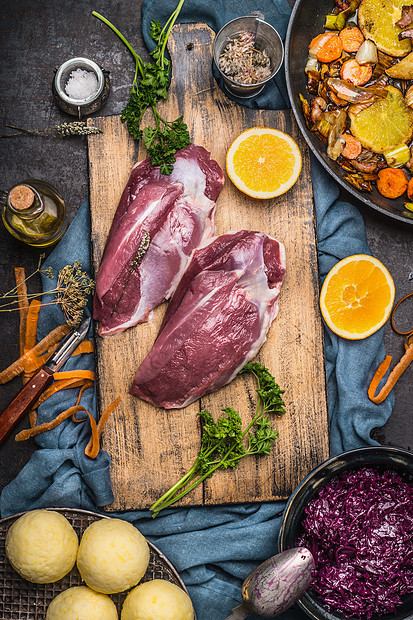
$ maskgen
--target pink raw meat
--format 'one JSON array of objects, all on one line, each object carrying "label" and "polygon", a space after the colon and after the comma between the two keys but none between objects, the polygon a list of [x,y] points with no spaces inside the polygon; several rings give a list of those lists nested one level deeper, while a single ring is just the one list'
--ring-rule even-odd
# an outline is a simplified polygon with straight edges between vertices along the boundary
[{"label": "pink raw meat", "polygon": [[136,373],[130,393],[156,405],[167,409],[184,407],[208,393],[215,391],[232,380],[246,363],[256,356],[278,311],[278,298],[285,271],[285,247],[275,239],[260,232],[241,230],[213,238],[197,249],[170,302],[155,343]]},{"label": "pink raw meat", "polygon": [[[163,301],[172,295],[190,259],[193,249],[215,234],[214,217],[217,198],[223,186],[224,180],[222,170],[203,147],[192,144],[177,153],[173,173],[169,176],[161,175],[158,167],[152,167],[149,158],[134,166],[117,208],[108,237],[96,280],[96,288],[94,300],[94,318],[100,322],[99,335],[104,336],[112,335],[151,318],[152,311]],[[143,239],[148,233],[150,239],[149,246],[140,263],[133,265]]]}]

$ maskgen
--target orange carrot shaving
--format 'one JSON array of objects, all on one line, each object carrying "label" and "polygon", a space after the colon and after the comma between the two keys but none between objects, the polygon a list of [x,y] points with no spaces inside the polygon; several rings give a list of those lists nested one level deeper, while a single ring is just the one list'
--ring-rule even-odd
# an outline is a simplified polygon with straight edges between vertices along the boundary
[{"label": "orange carrot shaving", "polygon": [[357,158],[360,154],[362,150],[362,145],[360,141],[349,133],[345,133],[343,136],[345,139],[345,146],[341,154],[344,157],[348,159],[353,159]]},{"label": "orange carrot shaving", "polygon": [[27,316],[29,304],[27,294],[27,290],[25,274],[25,269],[17,266],[14,270],[15,274],[16,288],[18,298],[18,302],[20,322],[19,335],[20,351],[20,355],[24,355],[25,336],[26,330]]},{"label": "orange carrot shaving", "polygon": [[27,322],[24,351],[26,352],[34,348],[36,344],[37,334],[38,319],[41,306],[41,301],[34,299],[30,304],[27,317]]},{"label": "orange carrot shaving", "polygon": [[360,29],[355,25],[350,25],[340,31],[339,35],[344,51],[351,53],[357,52],[359,48],[364,41],[364,37]]},{"label": "orange carrot shaving", "polygon": [[98,422],[97,429],[97,446],[94,442],[93,434],[85,450],[85,454],[91,458],[95,458],[99,450],[99,440],[101,436],[104,427],[106,423],[109,416],[117,406],[122,399],[118,398],[110,404],[102,414]]},{"label": "orange carrot shaving", "polygon": [[54,373],[54,380],[70,379],[71,378],[86,379],[94,381],[95,377],[95,373],[93,371],[85,370],[74,370],[68,371],[58,372]]},{"label": "orange carrot shaving", "polygon": [[390,198],[396,198],[402,195],[406,190],[408,186],[408,181],[404,170],[393,168],[384,168],[378,172],[377,187],[378,191],[384,196]]},{"label": "orange carrot shaving", "polygon": [[29,415],[30,427],[32,428],[36,426],[37,418],[37,411],[36,409],[32,409],[29,413]]},{"label": "orange carrot shaving", "polygon": [[60,414],[55,418],[49,422],[40,425],[33,428],[27,429],[22,431],[16,435],[15,440],[18,441],[23,441],[47,431],[51,430],[55,428],[65,420],[74,414],[80,411],[87,411],[84,407],[79,405],[75,405]]},{"label": "orange carrot shaving", "polygon": [[[78,423],[83,422],[89,419],[91,430],[91,437],[85,449],[85,454],[90,458],[96,458],[100,449],[99,440],[106,422],[110,414],[120,402],[120,398],[116,399],[103,413],[98,424],[88,410],[79,404],[83,391],[93,382],[87,381],[81,388],[78,397],[76,405],[68,409],[60,414],[54,419],[49,422],[37,426],[33,426],[29,429],[20,432],[15,438],[16,441],[23,441],[53,429],[71,416],[74,423]],[[80,412],[84,412],[88,415],[79,419],[75,415]]]},{"label": "orange carrot shaving", "polygon": [[43,392],[33,407],[35,409],[46,400],[54,394],[60,392],[61,390],[79,387],[86,385],[86,387],[92,387],[94,382],[90,380],[86,380],[81,378],[69,378],[67,379],[57,380]]},{"label": "orange carrot shaving", "polygon": [[389,394],[398,380],[413,360],[413,346],[409,346],[406,352],[390,374],[385,384],[380,391],[378,395],[375,396],[375,392],[380,381],[383,377],[389,366],[391,361],[391,356],[386,356],[385,360],[379,366],[369,386],[368,393],[370,400],[376,404],[380,404]]},{"label": "orange carrot shaving", "polygon": [[360,65],[355,58],[345,61],[341,68],[340,74],[342,79],[351,84],[355,86],[361,86],[367,83],[370,79],[372,75],[372,67],[369,65]]},{"label": "orange carrot shaving", "polygon": [[[26,326],[26,330],[24,342],[23,354],[29,352],[36,345],[38,321],[41,304],[40,300],[32,300],[29,307],[27,315]],[[26,383],[32,375],[35,370],[31,371],[28,369],[26,369],[23,375],[23,383]]]},{"label": "orange carrot shaving", "polygon": [[343,48],[342,42],[338,35],[333,33],[322,33],[313,39],[310,44],[310,54],[315,54],[318,61],[325,63],[329,63],[340,58]]},{"label": "orange carrot shaving", "polygon": [[72,355],[74,356],[85,353],[89,353],[93,352],[94,348],[92,342],[88,340],[83,340],[78,346],[75,350]]},{"label": "orange carrot shaving", "polygon": [[394,318],[395,313],[399,306],[406,300],[411,297],[413,297],[413,293],[409,293],[399,300],[392,310],[391,317],[391,326],[394,331],[399,335],[410,336],[413,332],[412,328],[406,331],[401,331],[399,330],[395,327]]},{"label": "orange carrot shaving", "polygon": [[33,360],[34,357],[43,355],[48,350],[50,346],[55,345],[70,331],[70,327],[65,324],[54,329],[46,336],[34,347],[0,373],[0,384],[3,384],[26,371],[25,363]]}]

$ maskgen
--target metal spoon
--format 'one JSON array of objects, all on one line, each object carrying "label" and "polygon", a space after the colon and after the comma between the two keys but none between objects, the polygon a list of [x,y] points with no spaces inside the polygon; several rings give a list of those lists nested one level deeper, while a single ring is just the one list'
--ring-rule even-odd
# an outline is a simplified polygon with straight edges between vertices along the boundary
[{"label": "metal spoon", "polygon": [[310,551],[303,547],[289,549],[279,554],[272,556],[251,572],[244,581],[242,587],[243,604],[232,609],[232,614],[225,620],[244,620],[248,615],[253,613],[262,617],[270,618],[283,612],[290,607],[301,597],[311,584],[313,571],[315,567],[314,559]]}]

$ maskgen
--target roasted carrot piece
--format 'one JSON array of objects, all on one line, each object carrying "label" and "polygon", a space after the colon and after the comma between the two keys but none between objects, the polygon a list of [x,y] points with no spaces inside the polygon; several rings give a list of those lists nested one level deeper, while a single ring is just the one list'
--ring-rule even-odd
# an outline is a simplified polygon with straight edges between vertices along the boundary
[{"label": "roasted carrot piece", "polygon": [[342,79],[351,84],[355,86],[361,86],[367,83],[370,79],[372,75],[372,67],[369,65],[360,65],[355,58],[350,59],[343,63],[340,73]]},{"label": "roasted carrot piece", "polygon": [[342,43],[338,35],[334,33],[322,33],[313,39],[310,44],[310,53],[315,54],[319,62],[328,63],[338,59],[341,56],[343,48]]},{"label": "roasted carrot piece", "polygon": [[413,177],[409,180],[407,190],[407,195],[410,201],[413,201]]},{"label": "roasted carrot piece", "polygon": [[352,135],[347,133],[343,136],[345,139],[345,146],[341,154],[344,157],[348,159],[356,159],[360,154],[362,150],[362,145],[360,141]]},{"label": "roasted carrot piece", "polygon": [[407,190],[408,184],[408,180],[404,170],[393,168],[385,168],[380,170],[378,174],[377,185],[378,191],[385,197],[394,199],[402,195]]},{"label": "roasted carrot piece", "polygon": [[339,35],[344,51],[351,53],[357,52],[359,48],[364,41],[364,37],[360,29],[355,25],[350,25],[340,31]]}]

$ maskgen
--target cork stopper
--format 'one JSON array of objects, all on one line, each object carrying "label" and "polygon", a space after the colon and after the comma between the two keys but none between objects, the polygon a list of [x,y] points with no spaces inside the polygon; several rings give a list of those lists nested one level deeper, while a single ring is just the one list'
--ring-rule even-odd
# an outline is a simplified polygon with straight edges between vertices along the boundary
[{"label": "cork stopper", "polygon": [[9,200],[12,207],[19,210],[23,210],[27,209],[31,207],[34,201],[35,197],[33,190],[29,187],[25,185],[18,185],[13,188],[10,192],[9,196]]}]

